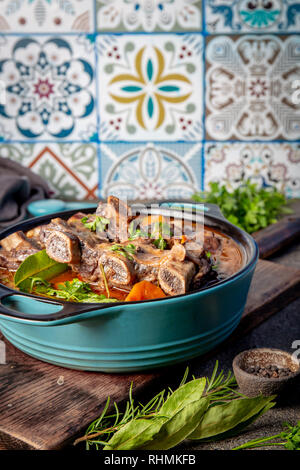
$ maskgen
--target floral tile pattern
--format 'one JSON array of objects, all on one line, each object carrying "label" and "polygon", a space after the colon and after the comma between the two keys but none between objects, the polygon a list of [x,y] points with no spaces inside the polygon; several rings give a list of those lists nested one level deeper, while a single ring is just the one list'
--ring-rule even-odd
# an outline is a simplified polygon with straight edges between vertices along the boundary
[{"label": "floral tile pattern", "polygon": [[110,194],[129,199],[151,199],[174,198],[188,198],[197,190],[201,189],[201,144],[161,144],[155,143],[141,144],[101,143],[101,171],[103,184],[101,194],[104,198]]},{"label": "floral tile pattern", "polygon": [[300,84],[300,0],[0,0],[0,154],[21,162],[46,178],[50,183],[56,196],[74,199],[94,199],[99,189],[104,197],[111,192],[127,199],[188,197],[196,190],[216,179],[232,186],[240,184],[243,178],[251,178],[266,186],[273,184],[291,196],[299,196]]},{"label": "floral tile pattern", "polygon": [[98,174],[97,145],[93,143],[87,144],[39,144],[6,144],[2,143],[0,146],[0,157],[9,158],[30,168],[45,179],[51,187],[55,196],[75,200],[97,199],[98,193]]},{"label": "floral tile pattern", "polygon": [[205,188],[208,189],[210,182],[215,181],[225,183],[231,188],[235,188],[239,186],[243,180],[248,179],[265,187],[272,186],[276,186],[278,190],[286,193],[288,197],[300,197],[300,144],[290,143],[215,143],[205,143],[205,158],[206,162],[205,183]]},{"label": "floral tile pattern", "polygon": [[201,19],[201,2],[198,0],[155,0],[151,1],[147,0],[97,0],[97,27],[99,31],[124,31],[143,31],[147,32],[160,31],[179,31],[200,30],[202,22]]},{"label": "floral tile pattern", "polygon": [[99,76],[101,76],[100,97],[100,117],[101,121],[100,134],[100,140],[137,140],[154,139],[163,141],[168,140],[198,140],[202,138],[201,113],[202,109],[201,64],[202,45],[201,38],[195,35],[176,36],[178,35],[130,36],[125,35],[100,38],[101,55],[100,59]]},{"label": "floral tile pattern", "polygon": [[0,12],[0,32],[16,32],[23,33],[50,32],[59,33],[72,31],[77,32],[89,32],[93,30],[94,4],[93,0],[19,0],[2,0]]},{"label": "floral tile pattern", "polygon": [[300,100],[293,100],[294,82],[300,78],[300,35],[283,37],[267,35],[257,36],[247,36],[217,36],[208,41],[206,52],[207,63],[206,86],[206,129],[207,137],[214,140],[242,139],[240,140],[256,139],[267,140],[278,139],[297,140],[300,135]]},{"label": "floral tile pattern", "polygon": [[267,0],[206,0],[206,30],[211,33],[238,33],[251,32],[255,33],[270,32],[276,32],[280,33],[289,32],[299,32],[300,24],[300,2],[293,0],[275,0],[271,1]]},{"label": "floral tile pattern", "polygon": [[0,81],[5,84],[6,94],[6,103],[0,105],[0,121],[5,135],[12,139],[50,139],[71,138],[75,140],[94,140],[96,130],[95,89],[93,56],[86,58],[80,57],[80,46],[75,37],[32,36],[20,37],[7,36],[1,48],[0,71]]}]

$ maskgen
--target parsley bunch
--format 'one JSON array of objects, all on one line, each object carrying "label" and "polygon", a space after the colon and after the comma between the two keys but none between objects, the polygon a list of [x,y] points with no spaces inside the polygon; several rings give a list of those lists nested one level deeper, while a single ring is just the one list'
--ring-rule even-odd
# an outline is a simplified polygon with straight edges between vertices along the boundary
[{"label": "parsley bunch", "polygon": [[109,224],[110,220],[104,217],[98,216],[93,217],[95,216],[88,215],[88,216],[82,218],[81,221],[85,227],[95,232],[101,232],[105,231],[107,225]]},{"label": "parsley bunch", "polygon": [[274,187],[261,188],[247,180],[242,185],[230,192],[225,185],[221,185],[216,182],[210,183],[210,190],[205,192],[193,194],[192,199],[198,202],[211,203],[218,205],[225,218],[233,224],[243,229],[249,233],[252,233],[266,227],[271,224],[276,222],[279,215],[292,213],[292,210],[286,206],[287,202],[286,197]]},{"label": "parsley bunch", "polygon": [[76,278],[71,281],[67,281],[63,284],[59,284],[58,289],[54,289],[49,282],[37,278],[34,287],[34,292],[44,294],[68,301],[84,303],[99,303],[116,302],[116,299],[108,298],[104,294],[99,295],[93,291],[88,283],[81,281],[77,278]]}]

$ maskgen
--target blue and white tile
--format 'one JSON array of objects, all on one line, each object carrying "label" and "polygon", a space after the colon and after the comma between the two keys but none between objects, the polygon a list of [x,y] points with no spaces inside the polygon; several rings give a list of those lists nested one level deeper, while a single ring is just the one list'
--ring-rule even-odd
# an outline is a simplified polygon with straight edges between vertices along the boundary
[{"label": "blue and white tile", "polygon": [[202,145],[183,143],[179,144],[169,143],[144,143],[140,144],[102,143],[100,149],[100,171],[102,184],[101,189],[101,196],[106,197],[111,193],[121,198],[136,199],[189,198],[193,193],[201,188],[202,163],[201,154]]},{"label": "blue and white tile", "polygon": [[209,182],[218,182],[227,185],[229,189],[235,188],[241,185],[243,181],[249,179],[253,182],[263,187],[274,186],[280,191],[284,192],[289,197],[300,197],[300,144],[294,143],[222,143],[218,142],[210,143],[205,143],[205,189],[209,189]]},{"label": "blue and white tile", "polygon": [[156,31],[173,32],[200,31],[202,22],[201,15],[201,1],[197,0],[127,0],[97,0],[97,30],[102,31],[124,32],[139,31],[152,32]]},{"label": "blue and white tile", "polygon": [[106,35],[98,37],[99,65],[98,69],[100,96],[100,139],[106,141],[123,140],[128,141],[157,140],[161,141],[180,140],[197,140],[202,139],[203,132],[202,125],[202,110],[203,106],[202,87],[202,38],[198,35],[155,34],[151,35],[128,35]]},{"label": "blue and white tile", "polygon": [[232,0],[206,0],[206,31],[212,34],[221,33],[233,33],[238,34],[251,32],[256,33],[275,32],[283,34],[286,32],[299,32],[300,26],[300,2],[293,0]]},{"label": "blue and white tile", "polygon": [[0,23],[0,31],[5,32],[32,33],[56,33],[79,32],[92,32],[94,29],[94,0],[1,0]]},{"label": "blue and white tile", "polygon": [[208,39],[206,54],[206,140],[272,140],[276,139],[297,140],[300,135],[300,101],[299,96],[300,64],[300,36],[292,35],[283,37],[272,35],[243,35],[239,36],[216,36]]},{"label": "blue and white tile", "polygon": [[97,137],[95,95],[95,66],[94,55],[86,56],[77,36],[65,36],[27,36],[23,37],[3,36],[0,51],[0,81],[5,84],[6,95],[4,104],[0,104],[0,127],[4,135],[14,140],[42,139],[51,140],[69,139],[94,141]]}]

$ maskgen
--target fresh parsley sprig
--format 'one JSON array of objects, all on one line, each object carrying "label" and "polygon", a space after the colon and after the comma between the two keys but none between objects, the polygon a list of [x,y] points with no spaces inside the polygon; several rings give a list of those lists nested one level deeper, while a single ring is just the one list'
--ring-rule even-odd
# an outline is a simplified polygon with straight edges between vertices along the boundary
[{"label": "fresh parsley sprig", "polygon": [[133,260],[133,257],[131,255],[136,253],[136,249],[135,245],[131,244],[123,245],[117,244],[115,244],[110,247],[110,250],[116,253],[125,257],[130,260]]},{"label": "fresh parsley sprig", "polygon": [[35,278],[33,288],[34,292],[46,295],[60,299],[68,301],[84,303],[101,303],[116,302],[118,299],[108,298],[103,294],[98,294],[94,292],[91,288],[89,284],[76,278],[71,281],[67,281],[64,283],[58,285],[58,289],[54,289],[50,283],[46,281]]},{"label": "fresh parsley sprig", "polygon": [[153,242],[157,249],[164,250],[167,248],[167,243],[165,239],[167,238],[167,239],[171,237],[172,233],[170,225],[164,222],[160,221],[154,223],[150,237],[155,240]]},{"label": "fresh parsley sprig", "polygon": [[104,217],[98,216],[89,215],[87,216],[82,218],[81,221],[85,227],[95,232],[101,232],[105,231],[108,224],[109,224],[110,220]]},{"label": "fresh parsley sprig", "polygon": [[284,423],[284,431],[276,435],[271,436],[263,438],[260,438],[249,441],[246,443],[234,448],[233,450],[253,449],[255,448],[273,446],[282,446],[288,450],[300,450],[300,421],[298,421],[297,425],[293,426],[288,423]]},{"label": "fresh parsley sprig", "polygon": [[198,202],[206,203],[212,203],[218,205],[221,211],[228,221],[244,229],[249,233],[252,233],[266,227],[271,224],[277,222],[278,217],[282,214],[289,214],[293,212],[287,205],[287,198],[274,187],[261,188],[247,180],[236,189],[229,191],[226,186],[215,182],[210,183],[210,189],[204,192],[193,194],[192,199]]},{"label": "fresh parsley sprig", "polygon": [[134,219],[129,225],[128,229],[129,239],[130,240],[134,240],[138,238],[148,238],[148,233],[137,226],[136,222]]}]

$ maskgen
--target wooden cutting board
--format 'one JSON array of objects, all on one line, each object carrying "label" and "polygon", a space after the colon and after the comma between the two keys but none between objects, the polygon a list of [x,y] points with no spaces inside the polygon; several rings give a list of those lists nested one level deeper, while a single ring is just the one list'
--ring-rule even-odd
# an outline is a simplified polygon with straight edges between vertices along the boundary
[{"label": "wooden cutting board", "polygon": [[[6,364],[0,366],[0,449],[59,449],[73,442],[75,438],[84,433],[90,422],[98,417],[108,396],[113,400],[120,401],[127,398],[129,386],[133,381],[135,394],[150,387],[155,389],[156,385],[161,388],[165,370],[147,374],[115,375],[70,370],[51,365],[32,358],[20,352],[5,340],[7,356]],[[299,295],[300,279],[300,271],[260,259],[255,272],[243,318],[238,328],[224,344],[218,348],[219,350],[233,340],[243,335],[276,312]]]},{"label": "wooden cutting board", "polygon": [[282,217],[277,223],[271,225],[264,229],[252,234],[259,246],[260,258],[264,259],[275,253],[299,238],[300,236],[300,200],[295,200],[290,204],[290,208],[293,210],[293,214]]}]

